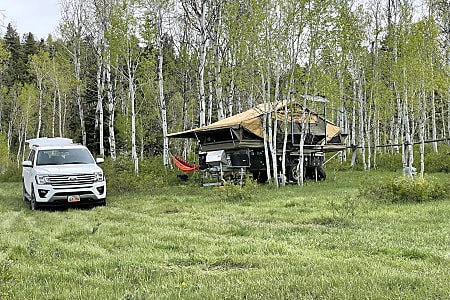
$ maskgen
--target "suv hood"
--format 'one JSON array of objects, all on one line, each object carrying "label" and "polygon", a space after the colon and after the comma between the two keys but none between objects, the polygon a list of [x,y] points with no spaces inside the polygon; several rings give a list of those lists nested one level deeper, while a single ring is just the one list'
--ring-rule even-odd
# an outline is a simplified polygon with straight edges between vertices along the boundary
[{"label": "suv hood", "polygon": [[57,165],[37,166],[34,168],[37,174],[48,175],[57,175],[78,174],[90,174],[96,172],[102,172],[101,168],[95,164],[65,164],[63,165]]}]

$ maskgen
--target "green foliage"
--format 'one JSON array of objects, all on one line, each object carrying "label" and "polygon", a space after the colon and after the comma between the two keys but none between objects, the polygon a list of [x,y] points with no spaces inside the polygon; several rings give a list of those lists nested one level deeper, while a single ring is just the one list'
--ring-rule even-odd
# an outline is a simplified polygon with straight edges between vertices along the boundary
[{"label": "green foliage", "polygon": [[438,172],[442,172],[449,173],[450,171],[450,151],[448,148],[447,151],[441,151],[437,153],[435,152],[428,153],[425,157],[425,167],[427,171],[428,172],[433,173]]},{"label": "green foliage", "polygon": [[0,153],[2,153],[2,155],[0,155],[0,174],[4,173],[7,170],[10,163],[10,162],[9,158],[7,154],[8,152],[8,148],[6,136],[4,133],[0,132]]},{"label": "green foliage", "polygon": [[438,181],[430,177],[418,178],[420,177],[412,178],[406,175],[393,178],[385,178],[379,181],[364,183],[360,188],[359,195],[374,202],[383,203],[397,203],[420,202],[433,200],[437,200],[448,197],[449,187],[450,182],[446,181]]},{"label": "green foliage", "polygon": [[[445,143],[441,143],[438,148],[438,152],[434,152],[430,144],[425,145],[425,159],[424,157],[425,171],[428,173],[434,173],[441,172],[450,173],[450,147]],[[386,171],[402,171],[402,157],[401,153],[392,153],[378,152],[376,156],[376,167],[373,161],[374,157],[372,152],[371,168],[374,169]],[[356,164],[352,167],[350,166],[351,160],[351,153],[350,150],[347,154],[347,160],[340,164],[337,157],[331,160],[324,166],[325,170],[329,172],[332,170],[340,171],[351,170],[362,170],[361,157],[360,151],[357,154]],[[419,170],[418,166],[420,162],[420,156],[419,147],[417,144],[414,148],[414,164]]]},{"label": "green foliage", "polygon": [[128,193],[151,192],[163,187],[167,186],[166,173],[161,157],[152,157],[139,162],[139,171],[137,175],[134,170],[134,163],[131,158],[126,155],[120,155],[114,160],[107,158],[102,166],[106,177],[108,192],[109,195],[116,195],[124,193]]},{"label": "green foliage", "polygon": [[22,169],[20,168],[19,168],[14,167],[6,169],[3,173],[0,173],[0,182],[21,182],[22,180]]},{"label": "green foliage", "polygon": [[376,168],[380,170],[392,171],[401,170],[402,168],[402,158],[401,153],[378,153],[376,157]]},{"label": "green foliage", "polygon": [[255,192],[258,190],[259,186],[256,180],[251,180],[253,179],[246,178],[245,182],[241,183],[228,182],[223,186],[216,187],[219,191],[220,200],[230,202],[239,201],[252,200],[255,196]]}]

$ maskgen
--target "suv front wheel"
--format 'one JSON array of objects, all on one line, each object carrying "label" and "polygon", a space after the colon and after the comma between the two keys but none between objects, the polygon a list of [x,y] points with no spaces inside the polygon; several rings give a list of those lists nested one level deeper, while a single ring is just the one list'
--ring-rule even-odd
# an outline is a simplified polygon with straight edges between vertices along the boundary
[{"label": "suv front wheel", "polygon": [[28,199],[26,195],[27,195],[26,189],[25,187],[25,183],[23,180],[23,201],[28,201]]},{"label": "suv front wheel", "polygon": [[34,211],[34,210],[38,210],[39,208],[39,206],[36,200],[35,194],[34,192],[34,188],[32,185],[31,190],[30,205],[30,209]]}]

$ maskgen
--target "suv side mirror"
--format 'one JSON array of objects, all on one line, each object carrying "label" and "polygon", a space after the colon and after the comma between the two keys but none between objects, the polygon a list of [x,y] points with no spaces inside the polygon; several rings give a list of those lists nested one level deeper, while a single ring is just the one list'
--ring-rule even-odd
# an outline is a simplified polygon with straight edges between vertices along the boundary
[{"label": "suv side mirror", "polygon": [[23,161],[22,164],[23,167],[32,167],[32,162],[27,160],[28,161]]},{"label": "suv side mirror", "polygon": [[104,162],[104,158],[96,158],[96,163],[99,164],[103,163]]}]

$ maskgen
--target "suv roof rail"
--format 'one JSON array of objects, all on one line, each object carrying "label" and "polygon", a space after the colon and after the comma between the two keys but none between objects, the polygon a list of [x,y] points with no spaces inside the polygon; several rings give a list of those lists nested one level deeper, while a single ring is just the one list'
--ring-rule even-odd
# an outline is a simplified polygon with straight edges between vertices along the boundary
[{"label": "suv roof rail", "polygon": [[26,140],[26,144],[27,143],[31,146],[39,147],[46,146],[58,146],[69,145],[73,144],[73,140],[68,138],[49,138],[43,137],[45,138],[36,138],[28,140]]}]

